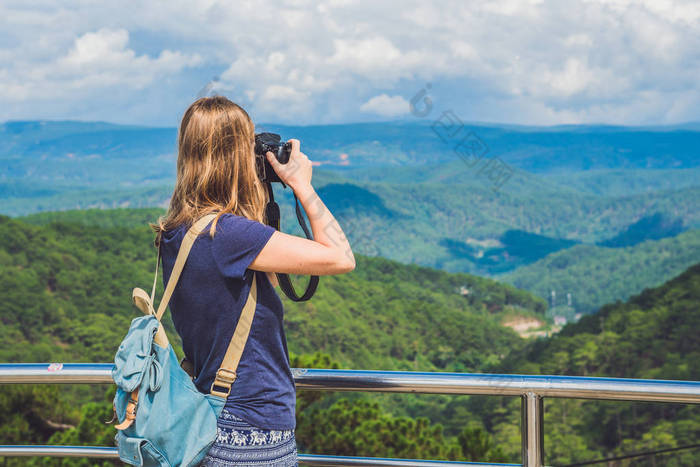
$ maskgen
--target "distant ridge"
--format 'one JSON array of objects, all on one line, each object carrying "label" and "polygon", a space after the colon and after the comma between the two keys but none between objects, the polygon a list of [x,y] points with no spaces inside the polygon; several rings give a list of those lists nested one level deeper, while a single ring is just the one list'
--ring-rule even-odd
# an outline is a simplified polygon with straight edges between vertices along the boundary
[{"label": "distant ridge", "polygon": [[612,248],[590,245],[577,245],[569,249],[554,253],[532,264],[524,266],[512,272],[500,276],[501,280],[532,292],[545,299],[550,299],[552,289],[556,292],[559,306],[566,303],[566,294],[571,292],[574,311],[590,314],[607,303],[626,299],[652,285],[660,284],[674,277],[693,264],[700,262],[700,229],[693,229],[673,237],[656,240],[648,240],[633,246],[622,248]]},{"label": "distant ridge", "polygon": [[[661,126],[576,125],[532,126],[506,124],[466,123],[460,137],[444,141],[433,129],[434,120],[416,120],[402,121],[295,126],[266,123],[257,124],[257,129],[280,132],[282,136],[301,139],[312,160],[328,163],[338,162],[339,154],[348,154],[351,167],[391,165],[419,165],[444,162],[458,158],[454,150],[461,137],[472,131],[487,147],[486,157],[498,157],[515,167],[538,173],[545,173],[560,170],[586,170],[605,168],[677,168],[698,167],[700,160],[695,149],[700,146],[700,122]],[[177,129],[173,127],[155,127],[97,122],[43,120],[39,121],[9,121],[0,125],[0,133],[9,137],[0,148],[0,160],[11,155],[68,151],[78,154],[93,152],[124,156],[128,154],[174,152]],[[136,146],[131,139],[147,133],[151,137]]]}]

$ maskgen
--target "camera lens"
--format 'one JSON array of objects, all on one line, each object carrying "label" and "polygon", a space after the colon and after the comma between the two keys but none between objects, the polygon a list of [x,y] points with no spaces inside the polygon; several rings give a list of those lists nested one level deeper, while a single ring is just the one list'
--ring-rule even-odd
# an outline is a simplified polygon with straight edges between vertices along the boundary
[{"label": "camera lens", "polygon": [[292,146],[290,142],[286,142],[279,146],[277,158],[280,163],[285,164],[288,162],[291,155]]}]

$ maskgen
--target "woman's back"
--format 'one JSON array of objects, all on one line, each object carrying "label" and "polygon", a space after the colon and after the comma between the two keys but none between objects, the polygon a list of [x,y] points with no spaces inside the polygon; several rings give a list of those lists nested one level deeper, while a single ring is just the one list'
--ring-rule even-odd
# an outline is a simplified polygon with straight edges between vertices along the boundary
[{"label": "woman's back", "polygon": [[[272,227],[237,215],[223,214],[218,220],[214,237],[209,236],[209,226],[195,241],[169,305],[176,330],[182,339],[183,349],[187,358],[194,365],[195,383],[200,391],[208,394],[232,336],[251,287],[253,279],[257,280],[258,298],[250,334],[238,367],[237,376],[226,402],[226,409],[252,425],[266,429],[285,430],[295,429],[295,386],[289,363],[289,358],[283,324],[283,305],[265,273],[258,273],[248,268],[276,230]],[[183,238],[189,226],[182,225],[174,229],[164,231],[161,240],[161,253],[163,261],[163,282],[167,283]]]},{"label": "woman's back", "polygon": [[[250,333],[237,370],[237,376],[217,424],[217,437],[201,466],[240,466],[259,465],[286,467],[297,465],[295,436],[295,390],[283,326],[283,306],[269,279],[274,274],[330,275],[347,273],[354,269],[355,261],[349,242],[340,226],[311,185],[312,163],[300,149],[300,140],[290,139],[291,151],[287,163],[280,162],[270,150],[263,155],[255,152],[255,126],[244,109],[222,96],[200,98],[185,110],[178,134],[177,177],[167,213],[152,227],[160,235],[165,284],[169,278],[182,240],[189,226],[207,214],[217,213],[213,239],[207,227],[195,242],[169,304],[176,329],[182,339],[185,355],[194,367],[197,390],[208,394],[228,347],[254,280],[259,295]],[[268,208],[275,207],[271,184],[260,166],[268,163],[282,182],[293,191],[309,218],[314,240],[283,233],[269,226]]]}]

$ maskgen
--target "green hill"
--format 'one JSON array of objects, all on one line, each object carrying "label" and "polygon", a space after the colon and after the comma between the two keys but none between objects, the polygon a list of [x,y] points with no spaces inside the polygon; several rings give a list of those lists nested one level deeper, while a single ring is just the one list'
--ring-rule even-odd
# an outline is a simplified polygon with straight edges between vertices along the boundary
[{"label": "green hill", "polygon": [[[697,124],[659,127],[629,127],[602,125],[565,125],[546,127],[531,127],[516,125],[470,123],[464,124],[463,133],[471,132],[483,142],[489,155],[497,155],[511,165],[531,172],[540,173],[568,170],[584,170],[614,168],[676,169],[697,167],[697,148],[700,144],[700,129]],[[285,138],[299,138],[318,161],[342,168],[340,154],[349,154],[351,167],[403,166],[442,162],[454,159],[453,148],[458,141],[440,137],[433,120],[417,120],[403,121],[297,126],[256,123],[256,130],[278,132]],[[105,161],[112,159],[153,159],[173,151],[176,138],[176,129],[113,124],[100,122],[52,121],[11,121],[0,124],[0,133],[4,143],[0,151],[0,159],[12,160],[13,171],[20,172],[27,166],[13,157],[24,154],[34,160],[59,161],[70,155],[75,159],[91,157]]]},{"label": "green hill", "polygon": [[[597,313],[582,317],[579,322],[566,325],[561,332],[548,339],[531,343],[525,351],[510,356],[500,367],[506,371],[527,369],[528,373],[670,379],[691,380],[700,380],[700,335],[697,331],[700,326],[700,262],[658,287],[645,289],[625,302],[620,301],[602,306]],[[564,354],[570,358],[563,359]]]},{"label": "green hill", "polygon": [[[631,226],[653,213],[666,213],[678,227],[668,231],[668,236],[682,230],[700,227],[700,212],[695,208],[700,202],[700,187],[685,188],[673,191],[604,198],[559,190],[545,186],[536,192],[537,179],[533,179],[519,192],[504,190],[496,192],[478,182],[461,185],[425,184],[392,184],[384,182],[352,183],[356,188],[349,189],[348,183],[319,186],[318,191],[338,209],[338,217],[357,251],[366,255],[386,257],[406,263],[415,263],[454,272],[459,271],[488,276],[507,272],[546,256],[552,252],[576,242],[594,244],[628,232]],[[277,198],[285,200],[281,207],[285,231],[296,231],[290,193],[279,192]],[[515,246],[507,236],[513,231],[522,233]]]},{"label": "green hill", "polygon": [[[530,343],[523,352],[512,353],[499,367],[501,371],[535,374],[579,375],[700,381],[700,264],[696,264],[661,286],[647,289],[626,301],[603,306],[598,313],[584,317],[577,323],[568,325],[556,336]],[[695,444],[700,436],[700,406],[660,403],[632,403],[562,400],[546,400],[545,433],[549,459],[555,458],[560,463],[580,461],[594,456],[607,457],[628,453]],[[640,461],[639,465],[696,466],[700,449],[692,449]]]},{"label": "green hill", "polygon": [[92,227],[113,228],[124,228],[129,229],[138,228],[142,229],[150,223],[155,222],[158,217],[164,214],[166,210],[159,208],[116,208],[111,210],[97,209],[74,210],[64,211],[51,211],[32,214],[18,219],[23,222],[35,225],[44,225],[52,223],[65,223],[74,224]]},{"label": "green hill", "polygon": [[[317,189],[344,227],[356,252],[371,256],[382,256],[406,263],[414,263],[454,272],[466,272],[487,276],[505,273],[542,258],[555,251],[577,242],[592,244],[627,234],[631,227],[652,213],[667,213],[674,228],[661,231],[662,236],[700,226],[700,212],[695,208],[700,202],[700,188],[694,187],[667,192],[605,198],[543,188],[536,193],[534,186],[539,182],[535,179],[520,194],[506,191],[494,193],[489,187],[479,187],[478,183],[461,185],[424,184],[356,183],[330,177],[318,179]],[[100,192],[97,201],[84,193],[75,194],[77,207],[161,206],[170,192],[164,188],[143,189],[136,192],[125,192],[114,200],[110,200],[110,192]],[[291,192],[278,187],[275,194],[281,205],[283,230],[302,234],[296,223]],[[642,231],[633,237],[637,242],[645,239]],[[57,200],[44,200],[47,207]]]},{"label": "green hill", "polygon": [[[668,216],[671,228],[659,230],[661,237],[700,226],[697,156],[692,148],[700,135],[697,126],[634,128],[602,126],[565,126],[540,128],[503,125],[468,125],[490,149],[480,164],[470,167],[433,130],[429,122],[414,121],[298,127],[263,125],[258,128],[300,137],[311,159],[322,164],[314,172],[314,184],[344,224],[357,253],[448,270],[490,276],[511,271],[576,242],[593,244],[623,236],[649,214],[661,213]],[[0,212],[9,215],[70,209],[136,207],[165,207],[174,179],[175,129],[74,122],[8,122],[0,125],[4,144],[0,148]],[[484,166],[486,161],[503,161],[514,173],[497,192]],[[277,194],[282,203],[284,229],[296,231],[291,193],[278,187]],[[644,240],[637,231],[633,241]]]},{"label": "green hill", "polygon": [[[294,365],[370,369],[489,372],[699,379],[700,264],[659,288],[649,289],[625,303],[610,304],[553,337],[526,341],[499,324],[504,317],[516,315],[543,317],[545,303],[529,293],[492,280],[359,255],[357,268],[348,275],[323,277],[316,297],[304,305],[284,300],[287,336]],[[0,361],[109,361],[136,312],[129,299],[131,287],[149,285],[154,259],[150,233],[143,223],[158,211],[115,210],[36,215],[29,222],[0,217],[0,288],[3,298],[0,319]],[[300,393],[299,440],[315,452],[517,462],[520,454],[518,398],[491,397],[343,394]],[[653,448],[688,445],[700,436],[700,416],[696,408],[673,404],[651,404],[547,399],[545,414],[547,464],[558,465]],[[36,386],[30,392],[20,386],[0,388],[0,443],[111,444],[110,428],[101,423],[110,417],[109,391],[105,400],[104,386]],[[687,451],[660,465],[692,466],[697,452]],[[38,459],[31,465],[70,465]],[[164,323],[174,343],[178,343],[167,317]],[[6,461],[9,466],[24,465],[20,459]]]},{"label": "green hill", "polygon": [[[591,313],[604,304],[626,299],[648,287],[659,285],[679,274],[688,267],[700,261],[700,230],[694,228],[675,237],[658,240],[649,240],[626,248],[612,248],[590,245],[578,245],[552,254],[543,259],[500,277],[503,281],[532,292],[545,299],[550,299],[552,289],[556,292],[557,301],[553,305],[561,308],[556,313],[572,318],[573,312]],[[567,292],[572,296],[572,307],[567,311]]]},{"label": "green hill", "polygon": [[600,246],[618,248],[633,246],[647,240],[656,240],[676,236],[684,230],[683,223],[680,219],[672,219],[668,215],[661,213],[656,213],[642,218],[612,238],[603,241],[598,243]]},{"label": "green hill", "polygon": [[[512,330],[499,324],[503,317],[515,315],[544,315],[545,303],[530,294],[492,280],[357,255],[357,269],[348,275],[323,277],[314,299],[301,305],[283,297],[289,350],[295,355],[309,355],[321,352],[331,356],[336,366],[361,369],[397,369],[439,371],[482,371],[500,361],[510,349],[520,347],[524,341]],[[0,216],[0,287],[3,305],[0,309],[0,362],[109,362],[137,311],[130,303],[131,288],[149,286],[155,257],[150,232],[144,221],[152,220],[157,211],[124,209],[112,211],[80,211],[55,214],[42,213],[29,218],[35,224]],[[7,421],[0,430],[0,443],[45,442],[55,433],[54,442],[112,444],[99,424],[80,436],[70,429],[64,432],[56,426],[77,421],[84,416],[75,400],[109,418],[109,405],[103,404],[104,386],[77,385],[60,389],[46,385],[27,392],[10,387],[0,387],[0,418]],[[385,398],[385,409],[396,412],[393,416],[367,406],[367,417],[379,416],[378,423],[398,423],[406,410]],[[180,355],[171,320],[166,314],[165,326]],[[300,432],[315,440],[316,422]],[[416,452],[446,454],[446,450],[432,451],[427,446],[425,451],[396,451],[408,455]],[[323,402],[328,406],[339,398],[328,395]],[[314,361],[307,358],[297,364],[308,365]],[[319,365],[330,366],[330,361],[321,359]],[[461,289],[467,287],[470,293],[463,296]]]},{"label": "green hill", "polygon": [[[624,235],[619,238],[634,238],[634,246],[622,248],[610,248],[573,242],[511,229],[495,239],[480,241],[473,239],[467,242],[444,238],[437,240],[440,249],[449,249],[452,256],[483,268],[494,268],[506,261],[521,265],[515,271],[496,276],[499,280],[529,291],[550,302],[552,289],[556,292],[557,298],[549,315],[562,315],[571,320],[576,313],[589,313],[606,303],[623,300],[649,286],[657,285],[669,279],[700,259],[700,231],[695,229],[670,238],[638,242],[643,236]],[[51,221],[62,221],[96,226],[131,227],[142,225],[156,218],[164,210],[156,209],[120,209],[107,211],[93,210],[37,213],[21,219],[32,224],[44,224]],[[379,242],[374,238],[357,234],[354,228],[370,230],[386,241],[385,250],[397,251],[396,242],[388,239],[387,230],[393,232],[395,228],[380,230],[380,225],[393,224],[379,215],[379,210],[390,211],[391,207],[376,205],[377,222],[358,226],[362,215],[353,216],[347,206],[343,207],[342,202],[319,189],[324,200],[336,210],[338,218],[344,218],[343,225],[356,251],[359,245]],[[303,235],[298,226],[291,223],[297,220],[286,202],[283,207],[284,230]],[[419,235],[404,231],[400,237],[423,249],[428,250]],[[572,307],[567,307],[567,293],[571,293]],[[649,216],[644,219],[663,218],[667,216]],[[372,250],[376,255],[382,251]]]},{"label": "green hill", "polygon": [[700,178],[700,168],[680,169],[667,168],[669,169],[601,169],[578,172],[570,172],[559,174],[548,174],[546,178],[551,182],[574,189],[581,192],[593,194],[600,196],[620,196],[670,190],[689,187],[697,185]]},{"label": "green hill", "polygon": [[[357,270],[349,275],[324,277],[314,300],[301,304],[285,300],[290,348],[299,353],[321,350],[330,353],[343,364],[362,362],[363,368],[461,369],[476,370],[502,352],[489,350],[494,342],[506,348],[519,339],[512,331],[499,325],[499,314],[522,310],[543,314],[545,302],[512,287],[466,274],[453,274],[413,265],[405,265],[384,259],[359,256]],[[142,221],[156,212],[118,210],[63,213],[64,221],[37,226],[3,217],[0,226],[2,232],[1,249],[3,268],[0,274],[0,290],[4,290],[3,323],[0,338],[0,361],[49,360],[108,361],[136,312],[130,303],[131,287],[148,285],[154,262],[151,233]],[[108,225],[138,223],[142,227],[96,227],[93,221]],[[450,348],[431,348],[429,342],[444,340]],[[467,299],[458,292],[462,285],[472,291]],[[53,216],[42,214],[32,220],[47,221]],[[416,341],[415,334],[424,336]]]}]

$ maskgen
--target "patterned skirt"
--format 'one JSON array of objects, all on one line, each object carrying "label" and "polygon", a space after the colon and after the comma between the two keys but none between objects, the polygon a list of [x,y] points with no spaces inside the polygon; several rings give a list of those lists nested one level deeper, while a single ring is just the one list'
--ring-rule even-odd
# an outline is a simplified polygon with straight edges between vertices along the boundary
[{"label": "patterned skirt", "polygon": [[252,426],[240,418],[232,414],[224,407],[217,423],[217,437],[199,467],[259,467],[263,466],[278,467],[294,467],[298,466],[296,441],[294,435],[294,430],[268,430]]}]

